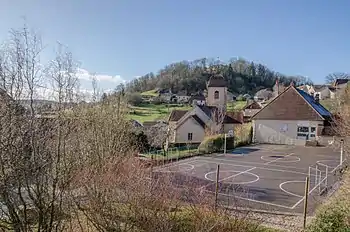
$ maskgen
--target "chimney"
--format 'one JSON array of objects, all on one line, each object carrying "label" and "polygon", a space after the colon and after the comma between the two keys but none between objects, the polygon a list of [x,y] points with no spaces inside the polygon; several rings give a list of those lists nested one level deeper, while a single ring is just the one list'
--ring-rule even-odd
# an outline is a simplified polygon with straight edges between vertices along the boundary
[{"label": "chimney", "polygon": [[320,99],[319,93],[316,93],[314,97],[315,102],[318,103],[319,103]]},{"label": "chimney", "polygon": [[279,94],[279,82],[277,77],[276,81],[277,93],[277,97]]},{"label": "chimney", "polygon": [[294,86],[294,82],[292,81],[291,80],[290,86]]}]

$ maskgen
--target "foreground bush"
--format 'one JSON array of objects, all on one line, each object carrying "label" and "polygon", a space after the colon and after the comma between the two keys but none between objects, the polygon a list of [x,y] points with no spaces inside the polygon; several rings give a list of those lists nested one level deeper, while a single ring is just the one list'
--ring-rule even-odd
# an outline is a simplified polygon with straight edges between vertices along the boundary
[{"label": "foreground bush", "polygon": [[[200,153],[204,153],[206,154],[210,153],[223,151],[224,147],[224,135],[212,135],[214,136],[209,136],[204,139],[201,143],[198,148]],[[229,150],[234,148],[234,138],[226,138],[226,149],[228,149]]]},{"label": "foreground bush", "polygon": [[336,194],[332,200],[317,210],[316,216],[313,222],[309,225],[308,230],[310,232],[346,232],[350,231],[350,184],[350,174],[348,171],[345,175],[344,181],[341,187]]}]

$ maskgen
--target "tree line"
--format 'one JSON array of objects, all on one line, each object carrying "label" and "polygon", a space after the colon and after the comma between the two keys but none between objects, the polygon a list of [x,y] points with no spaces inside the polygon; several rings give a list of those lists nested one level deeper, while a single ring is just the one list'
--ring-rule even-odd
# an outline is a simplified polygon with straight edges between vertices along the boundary
[{"label": "tree line", "polygon": [[151,72],[131,81],[125,86],[127,91],[134,92],[142,92],[158,88],[163,89],[170,89],[175,93],[182,91],[186,92],[188,94],[202,91],[206,89],[206,83],[212,74],[222,74],[228,84],[228,90],[234,93],[255,93],[260,90],[266,88],[272,88],[278,78],[280,84],[289,85],[292,80],[296,85],[307,84],[312,84],[311,80],[302,76],[288,76],[272,70],[264,65],[246,60],[241,58],[237,59],[232,59],[228,62],[224,63],[211,58],[203,58],[193,61],[183,61],[171,64],[166,66],[157,72],[157,74]]}]

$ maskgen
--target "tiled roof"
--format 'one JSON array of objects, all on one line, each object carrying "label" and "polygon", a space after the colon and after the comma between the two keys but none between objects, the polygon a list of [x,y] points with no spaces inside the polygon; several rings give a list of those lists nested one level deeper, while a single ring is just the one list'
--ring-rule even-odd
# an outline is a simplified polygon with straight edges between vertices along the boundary
[{"label": "tiled roof", "polygon": [[172,111],[169,117],[169,121],[177,121],[181,119],[188,111],[184,110],[172,110]]},{"label": "tiled roof", "polygon": [[143,126],[139,121],[132,119],[130,121],[134,127],[142,127]]},{"label": "tiled roof", "polygon": [[313,86],[315,91],[318,92],[322,91],[324,89],[329,87],[326,85],[315,85]]},{"label": "tiled roof", "polygon": [[282,93],[269,103],[266,106],[253,116],[253,119],[268,120],[305,120],[320,121],[331,115],[323,106],[315,102],[312,96],[311,96],[302,90],[298,89],[297,90],[294,86],[290,86]]},{"label": "tiled roof", "polygon": [[206,101],[205,96],[201,95],[194,95],[196,96],[191,96],[189,100],[191,103],[194,99],[195,100],[205,101],[205,99]]},{"label": "tiled roof", "polygon": [[215,110],[217,110],[217,107],[213,106],[208,106],[204,105],[202,106],[198,106],[210,119],[212,115]]},{"label": "tiled roof", "polygon": [[336,79],[335,84],[335,85],[339,85],[348,83],[349,79]]},{"label": "tiled roof", "polygon": [[254,101],[253,101],[249,103],[243,107],[243,110],[248,109],[261,109],[262,107],[258,102]]},{"label": "tiled roof", "polygon": [[239,111],[241,112],[226,112],[225,119],[224,117],[224,122],[222,123],[233,124],[241,124],[243,123],[244,115],[243,117],[243,112]]},{"label": "tiled roof", "polygon": [[215,75],[211,76],[208,82],[208,87],[227,87],[227,84],[222,75],[216,74],[218,75]]},{"label": "tiled roof", "polygon": [[192,115],[192,118],[197,122],[204,128],[205,128],[205,123],[196,115]]},{"label": "tiled roof", "polygon": [[151,127],[156,125],[157,123],[158,125],[158,121],[145,121],[144,123],[143,121],[143,126],[146,127]]}]

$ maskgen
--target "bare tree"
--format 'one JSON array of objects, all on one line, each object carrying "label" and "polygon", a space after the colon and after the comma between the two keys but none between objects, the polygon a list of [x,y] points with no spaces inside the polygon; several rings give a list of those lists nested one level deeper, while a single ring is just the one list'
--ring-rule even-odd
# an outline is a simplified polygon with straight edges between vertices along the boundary
[{"label": "bare tree", "polygon": [[147,136],[151,146],[153,147],[160,148],[162,149],[164,153],[165,153],[168,147],[168,142],[170,135],[171,131],[169,128],[167,123],[161,121],[156,124],[150,127],[144,129],[144,131]]},{"label": "bare tree", "polygon": [[335,72],[330,74],[325,77],[326,83],[332,84],[333,83],[338,79],[350,79],[350,74],[346,73],[339,72]]},{"label": "bare tree", "polygon": [[224,131],[224,119],[225,121],[226,110],[224,106],[219,106],[212,110],[211,115],[211,121],[210,125],[206,128],[206,135],[210,136],[211,135],[222,134]]},{"label": "bare tree", "polygon": [[[73,125],[63,114],[66,102],[72,101],[73,95],[72,89],[75,83],[72,73],[71,57],[58,53],[55,60],[48,69],[48,76],[54,80],[59,105],[57,117],[51,119],[38,117],[34,104],[37,89],[41,85],[43,68],[40,62],[40,55],[42,50],[41,41],[38,35],[24,27],[19,30],[12,30],[5,55],[2,53],[1,57],[7,57],[6,62],[2,62],[2,69],[1,80],[4,91],[0,111],[0,181],[1,189],[0,193],[1,207],[0,227],[16,231],[59,231],[63,229],[62,221],[64,216],[68,211],[63,201],[69,182],[74,157],[75,147],[70,144]],[[25,109],[15,100],[24,98],[29,100],[29,108]]]}]

